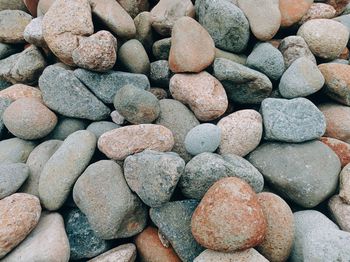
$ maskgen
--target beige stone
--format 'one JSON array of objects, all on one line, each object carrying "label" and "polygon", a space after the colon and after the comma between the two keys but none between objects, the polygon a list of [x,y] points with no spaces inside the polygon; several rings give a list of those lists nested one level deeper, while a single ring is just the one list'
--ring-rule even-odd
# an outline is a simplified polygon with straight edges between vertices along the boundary
[{"label": "beige stone", "polygon": [[89,262],[134,262],[136,258],[136,249],[134,244],[124,244],[110,250],[88,261]]},{"label": "beige stone", "polygon": [[0,42],[5,43],[24,43],[25,41],[23,35],[23,33],[26,27],[30,22],[32,20],[32,16],[25,12],[20,10],[4,10],[0,12]]},{"label": "beige stone", "polygon": [[208,249],[202,252],[199,256],[195,258],[193,262],[219,262],[217,261],[224,262],[267,262],[269,261],[265,258],[254,249],[252,248],[246,250],[229,253],[219,252],[211,250]]},{"label": "beige stone", "polygon": [[22,84],[15,84],[1,91],[0,92],[0,97],[5,98],[7,98],[14,101],[21,98],[37,98],[41,100],[42,99],[42,95],[40,89],[26,85]]},{"label": "beige stone", "polygon": [[339,225],[340,229],[345,231],[350,232],[350,205],[346,203],[345,204],[339,196],[340,195],[334,195],[328,202],[328,206],[332,216],[337,224]]}]

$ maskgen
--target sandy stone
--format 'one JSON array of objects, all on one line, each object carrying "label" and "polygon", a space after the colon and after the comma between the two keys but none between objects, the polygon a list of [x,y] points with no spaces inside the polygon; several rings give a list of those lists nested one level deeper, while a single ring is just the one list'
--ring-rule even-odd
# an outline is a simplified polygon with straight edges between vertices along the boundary
[{"label": "sandy stone", "polygon": [[284,27],[288,27],[296,23],[306,14],[313,2],[313,0],[280,0],[279,3],[279,8],[281,12],[281,26]]},{"label": "sandy stone", "polygon": [[162,35],[166,36],[170,36],[173,27],[176,21],[182,17],[187,16],[194,18],[195,14],[195,10],[193,5],[190,0],[160,0],[156,6],[151,10],[152,25],[157,32]]},{"label": "sandy stone", "polygon": [[15,84],[5,89],[0,91],[0,97],[7,98],[11,100],[16,100],[22,98],[35,98],[42,99],[41,91],[37,88],[22,84]]},{"label": "sandy stone", "polygon": [[221,130],[221,143],[219,149],[220,154],[235,154],[240,156],[244,156],[255,149],[259,145],[262,135],[263,129],[262,118],[260,114],[256,111],[247,109],[249,110],[241,110],[231,114],[223,118],[219,121],[217,125]]},{"label": "sandy stone", "polygon": [[339,194],[339,196],[345,204],[350,204],[350,164],[349,164],[345,166],[340,173]]},{"label": "sandy stone", "polygon": [[88,261],[89,262],[111,262],[115,261],[122,262],[134,262],[136,258],[136,249],[134,244],[124,244],[110,250]]},{"label": "sandy stone", "polygon": [[63,62],[69,65],[74,65],[72,57],[72,53],[79,45],[79,36],[87,36],[93,34],[94,29],[92,21],[91,8],[88,0],[75,0],[71,1],[61,0],[57,0],[52,5],[44,17],[43,22],[43,33],[45,41],[53,53]]},{"label": "sandy stone", "polygon": [[23,35],[25,28],[30,22],[32,20],[32,16],[23,11],[19,10],[4,10],[0,12],[0,42],[5,43],[24,43],[25,41]]},{"label": "sandy stone", "polygon": [[258,197],[250,186],[241,179],[233,177],[228,177],[220,180],[213,185],[207,192],[193,214],[191,222],[191,227],[192,233],[197,242],[208,249],[224,252],[230,252],[249,248],[260,244],[264,239],[267,227],[267,222],[264,216],[263,210],[258,201]]},{"label": "sandy stone", "polygon": [[322,137],[320,138],[321,142],[322,142],[328,146],[336,153],[339,158],[341,162],[341,167],[343,167],[350,163],[350,144],[344,142],[334,138],[326,137]]},{"label": "sandy stone", "polygon": [[217,261],[224,262],[233,262],[237,261],[242,262],[267,262],[269,261],[265,258],[254,249],[252,248],[251,248],[246,250],[229,253],[219,252],[211,250],[208,249],[204,251],[197,257],[195,259],[193,262],[219,262]]},{"label": "sandy stone", "polygon": [[258,194],[258,199],[267,220],[267,228],[266,235],[264,240],[257,248],[258,251],[271,262],[278,262],[287,260],[292,249],[294,238],[294,217],[292,211],[286,202],[282,198],[277,195],[270,193],[265,192]]},{"label": "sandy stone", "polygon": [[199,120],[204,121],[210,121],[216,119],[225,113],[228,106],[228,99],[225,90],[220,82],[206,71],[196,74],[177,74],[172,77],[170,81],[170,91],[174,99],[175,99],[189,106]]},{"label": "sandy stone", "polygon": [[322,3],[313,3],[309,9],[299,22],[299,24],[302,24],[309,20],[314,19],[324,18],[329,19],[333,18],[336,14],[336,10],[330,5]]},{"label": "sandy stone", "polygon": [[100,137],[98,141],[98,148],[108,157],[115,160],[122,160],[132,154],[140,152],[146,149],[149,149],[163,152],[170,151],[174,145],[174,138],[172,132],[167,128],[161,125],[147,124],[143,124],[139,125],[133,125],[120,128],[107,132]]},{"label": "sandy stone", "polygon": [[135,238],[135,244],[141,261],[146,262],[165,262],[163,261],[172,262],[181,262],[180,258],[176,254],[172,247],[167,247],[163,245],[159,238],[158,230],[152,226],[148,227],[141,233]]},{"label": "sandy stone", "polygon": [[199,72],[206,68],[214,61],[215,55],[215,48],[213,40],[209,34],[200,24],[190,17],[181,17],[175,24],[173,28],[171,41],[171,45],[169,57],[169,66],[172,71],[177,73],[184,72]]},{"label": "sandy stone", "polygon": [[0,258],[2,258],[8,253],[24,239],[36,226],[39,220],[41,212],[41,208],[39,200],[37,197],[28,194],[22,193],[17,193],[0,200]]}]

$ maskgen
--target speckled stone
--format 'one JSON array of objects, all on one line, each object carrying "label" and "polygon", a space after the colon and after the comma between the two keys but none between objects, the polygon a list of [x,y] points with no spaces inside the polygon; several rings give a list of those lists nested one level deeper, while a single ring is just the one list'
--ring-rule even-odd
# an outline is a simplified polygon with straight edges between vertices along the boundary
[{"label": "speckled stone", "polygon": [[321,142],[322,142],[328,146],[336,153],[339,158],[341,162],[341,167],[343,167],[347,165],[350,161],[350,144],[344,142],[334,138],[326,137],[322,137],[320,138]]},{"label": "speckled stone", "polygon": [[128,12],[130,16],[134,18],[135,17],[141,12],[149,10],[149,1],[147,0],[117,0],[120,5]]},{"label": "speckled stone", "polygon": [[0,162],[1,164],[8,163],[24,163],[26,162],[29,155],[32,151],[35,148],[36,144],[35,142],[23,140],[19,138],[12,138],[0,141]]},{"label": "speckled stone", "polygon": [[0,41],[3,43],[24,43],[25,41],[23,35],[25,28],[30,22],[32,20],[32,16],[25,12],[20,10],[4,10],[0,12]]},{"label": "speckled stone", "polygon": [[68,136],[77,131],[86,129],[88,122],[82,119],[71,118],[59,116],[57,125],[56,126],[52,132],[48,135],[47,139],[50,139],[65,140]]},{"label": "speckled stone", "polygon": [[1,164],[0,167],[0,199],[2,199],[16,192],[27,178],[29,174],[29,170],[28,166],[22,163],[15,163],[13,164]]},{"label": "speckled stone", "polygon": [[155,61],[150,64],[150,80],[153,85],[164,87],[168,89],[170,80],[173,75],[173,74],[170,69],[169,66],[168,60],[157,60],[159,61]]},{"label": "speckled stone", "polygon": [[35,18],[27,25],[23,33],[23,36],[26,42],[33,44],[40,47],[47,48],[47,45],[43,36],[42,25],[43,17],[41,16],[42,17]]},{"label": "speckled stone", "polygon": [[165,38],[154,42],[154,43],[152,47],[152,52],[154,56],[157,60],[162,60],[166,59],[167,60],[169,56],[171,44],[171,38]]},{"label": "speckled stone", "polygon": [[17,100],[21,98],[38,98],[40,101],[42,98],[41,91],[37,88],[30,86],[22,84],[16,84],[11,86],[0,91],[0,97],[9,99],[13,101]]},{"label": "speckled stone", "polygon": [[345,204],[339,196],[340,195],[334,195],[328,202],[328,207],[331,213],[331,215],[334,220],[339,226],[342,230],[349,232],[350,232],[350,205],[346,203]]},{"label": "speckled stone", "polygon": [[329,19],[333,18],[336,14],[336,11],[333,6],[327,4],[321,3],[313,3],[305,14],[299,22],[299,24],[302,24],[309,20],[314,19],[318,19],[322,18]]}]

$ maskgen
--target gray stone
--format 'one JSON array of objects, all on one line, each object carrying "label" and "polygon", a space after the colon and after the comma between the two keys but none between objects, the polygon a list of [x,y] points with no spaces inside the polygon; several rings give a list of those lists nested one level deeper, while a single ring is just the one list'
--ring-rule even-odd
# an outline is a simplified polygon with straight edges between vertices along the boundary
[{"label": "gray stone", "polygon": [[88,124],[85,120],[72,118],[65,117],[61,116],[60,118],[59,116],[58,122],[55,128],[49,135],[46,139],[51,139],[64,140],[71,134],[75,132],[80,130],[84,130],[87,126]]},{"label": "gray stone", "polygon": [[27,178],[29,174],[29,170],[28,166],[22,163],[16,163],[12,164],[4,164],[0,165],[0,199],[2,199],[16,192],[24,182]]},{"label": "gray stone", "polygon": [[284,63],[284,59],[280,51],[269,43],[259,43],[253,50],[248,57],[246,63],[247,66],[260,72],[268,76],[270,79],[277,80],[281,77],[285,69]]},{"label": "gray stone", "polygon": [[191,129],[199,124],[199,122],[191,111],[184,105],[180,102],[172,99],[164,99],[160,101],[160,113],[159,117],[156,121],[156,123],[164,126],[171,130],[174,136],[175,144],[172,151],[178,153],[186,162],[191,159],[191,155],[186,151],[185,144],[185,138],[187,134]]},{"label": "gray stone", "polygon": [[105,103],[111,104],[117,91],[122,87],[128,84],[131,84],[140,88],[146,90],[150,88],[150,84],[148,78],[144,75],[140,74],[136,74],[124,72],[110,71],[105,73],[101,73],[89,71],[84,69],[76,69],[73,74],[83,83],[100,99]]},{"label": "gray stone", "polygon": [[26,27],[23,33],[23,36],[25,40],[29,43],[33,44],[40,47],[44,47],[47,48],[47,46],[43,36],[43,32],[42,27],[43,16],[35,18],[26,26]]},{"label": "gray stone", "polygon": [[341,64],[349,65],[349,61],[344,59],[337,59],[330,61],[330,63],[334,63]]},{"label": "gray stone", "polygon": [[98,236],[104,239],[113,239],[121,237],[129,237],[141,232],[146,225],[147,215],[145,208],[136,196],[132,194],[125,180],[121,167],[113,161],[107,160],[103,160],[90,165],[84,172],[77,181],[73,190],[73,195],[74,201],[82,212],[86,215],[91,226]]},{"label": "gray stone", "polygon": [[18,138],[12,138],[6,140],[0,141],[0,164],[9,163],[24,163],[26,162],[29,155],[32,151],[35,148],[36,144],[35,142],[23,140]]},{"label": "gray stone", "polygon": [[45,104],[51,109],[65,116],[87,119],[95,121],[98,120],[102,120],[108,117],[111,110],[95,97],[75,76],[72,71],[66,70],[57,66],[49,66],[44,71],[39,80],[39,85],[43,98]]},{"label": "gray stone", "polygon": [[70,259],[74,260],[91,258],[96,256],[108,250],[110,246],[108,242],[98,237],[91,227],[85,215],[78,209],[71,209],[65,216],[65,229],[69,240],[70,252]]},{"label": "gray stone", "polygon": [[153,84],[157,86],[164,87],[169,87],[170,78],[174,75],[173,74],[169,68],[169,64],[167,60],[157,60],[159,61],[155,61],[150,64],[150,79],[152,83]]},{"label": "gray stone", "polygon": [[261,105],[261,111],[263,119],[265,135],[265,139],[286,142],[303,142],[319,138],[325,133],[326,127],[326,121],[322,112],[310,101],[304,98],[295,98],[290,100],[274,98],[268,98],[263,101]]},{"label": "gray stone", "polygon": [[154,42],[154,43],[152,47],[152,52],[156,60],[166,60],[170,57],[169,56],[171,45],[171,38],[165,38]]},{"label": "gray stone", "polygon": [[190,130],[187,134],[185,140],[185,146],[187,151],[192,155],[197,155],[204,152],[213,152],[217,149],[220,144],[221,140],[221,129],[213,124],[206,123],[197,126]]},{"label": "gray stone", "polygon": [[4,132],[5,132],[6,128],[3,121],[3,116],[4,112],[9,105],[11,104],[11,100],[6,98],[0,98],[0,139]]},{"label": "gray stone", "polygon": [[179,180],[185,169],[185,162],[175,153],[164,153],[151,150],[147,150],[140,153],[127,157],[124,162],[124,175],[127,182],[132,191],[134,191],[141,199],[144,203],[151,207],[157,207],[169,202]]},{"label": "gray stone", "polygon": [[4,10],[0,12],[0,42],[7,43],[24,43],[25,41],[23,37],[23,33],[25,28],[30,22],[32,20],[32,16],[25,12],[20,10]]},{"label": "gray stone", "polygon": [[336,190],[338,183],[338,177],[340,170],[340,161],[336,154],[326,145],[319,141],[313,141],[300,144],[274,143],[265,143],[259,147],[249,155],[248,160],[251,163],[262,173],[264,177],[275,190],[282,196],[295,202],[305,208],[311,208],[317,205],[332,195]]},{"label": "gray stone", "polygon": [[300,36],[288,36],[282,40],[279,46],[279,49],[283,55],[286,68],[287,68],[297,59],[301,57],[305,57],[309,59],[314,63],[316,64],[316,60],[314,55],[313,55],[304,39]]},{"label": "gray stone", "polygon": [[134,86],[135,85],[126,85],[117,91],[114,100],[114,107],[125,119],[131,123],[136,124],[140,124],[151,123],[159,117],[160,111],[160,107],[158,99],[151,93]]},{"label": "gray stone", "polygon": [[45,59],[37,47],[32,45],[20,53],[15,54],[8,57],[6,59],[0,60],[0,78],[9,82],[14,83],[33,84],[37,82],[40,75],[46,66],[46,62]]},{"label": "gray stone", "polygon": [[170,202],[158,208],[150,208],[150,216],[152,221],[159,229],[161,233],[170,243],[181,260],[185,262],[192,262],[194,258],[198,256],[204,249],[197,243],[192,235],[191,230],[191,218],[193,213],[198,205],[198,201],[194,200],[185,200],[181,201]]},{"label": "gray stone", "polygon": [[196,10],[196,14],[198,17],[199,22],[209,33],[212,37],[217,47],[232,52],[242,52],[246,47],[250,36],[249,23],[242,10],[232,3],[228,1],[197,0],[195,4]]},{"label": "gray stone", "polygon": [[58,149],[46,163],[41,173],[39,183],[39,194],[42,205],[49,210],[56,210],[62,207],[70,192],[75,182],[89,164],[95,150],[97,140],[94,134],[85,130],[81,130],[69,135]]},{"label": "gray stone", "polygon": [[223,85],[227,93],[228,98],[232,101],[242,104],[257,104],[269,96],[272,90],[272,84],[268,77],[263,74],[259,72],[229,60],[223,58],[215,59],[213,68],[214,70],[214,75]]},{"label": "gray stone", "polygon": [[120,126],[112,122],[106,121],[100,121],[98,122],[94,122],[89,125],[86,129],[87,130],[93,133],[94,133],[97,138],[97,139],[104,133],[109,131],[120,127]]},{"label": "gray stone", "polygon": [[215,58],[224,58],[240,64],[244,65],[246,64],[247,56],[243,54],[236,54],[221,50],[217,48],[215,48]]},{"label": "gray stone", "polygon": [[333,18],[333,20],[335,20],[341,23],[345,26],[346,26],[350,33],[350,16],[348,13],[347,15],[343,15]]},{"label": "gray stone", "polygon": [[9,56],[19,52],[19,48],[15,45],[8,44],[2,43],[0,43],[0,59],[3,59],[8,57]]},{"label": "gray stone", "polygon": [[34,195],[39,197],[39,182],[41,173],[46,163],[62,144],[62,141],[56,140],[49,140],[42,143],[36,147],[30,154],[26,162],[26,163],[29,168],[29,174],[28,178],[23,185],[20,190],[22,192]]},{"label": "gray stone", "polygon": [[279,85],[279,91],[282,96],[286,98],[290,98],[301,97],[307,96],[317,92],[324,86],[325,80],[321,72],[318,68],[316,64],[306,57],[300,57],[294,61],[282,76]]},{"label": "gray stone", "polygon": [[142,43],[142,44],[147,51],[148,53],[151,49],[152,51],[152,46],[154,42],[154,36],[152,28],[152,18],[150,14],[150,12],[141,12],[134,18],[134,22],[136,27],[136,34],[135,38]]}]

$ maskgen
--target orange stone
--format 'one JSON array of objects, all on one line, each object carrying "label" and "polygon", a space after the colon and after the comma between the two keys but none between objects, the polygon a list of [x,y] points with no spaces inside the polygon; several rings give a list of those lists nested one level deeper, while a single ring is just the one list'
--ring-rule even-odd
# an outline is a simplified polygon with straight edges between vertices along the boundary
[{"label": "orange stone", "polygon": [[341,162],[341,167],[343,167],[350,163],[350,144],[344,142],[334,138],[326,137],[321,137],[321,142],[322,142],[328,146],[336,153],[339,158]]},{"label": "orange stone", "polygon": [[288,27],[298,22],[306,13],[312,4],[314,0],[280,0],[279,2],[279,6],[282,18],[281,22],[281,26],[284,27]]}]

